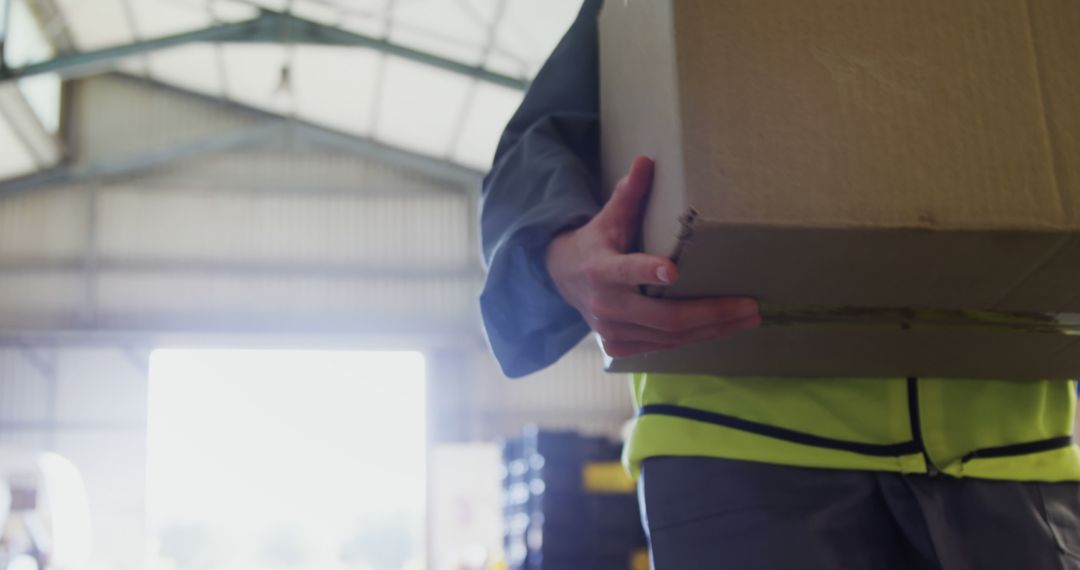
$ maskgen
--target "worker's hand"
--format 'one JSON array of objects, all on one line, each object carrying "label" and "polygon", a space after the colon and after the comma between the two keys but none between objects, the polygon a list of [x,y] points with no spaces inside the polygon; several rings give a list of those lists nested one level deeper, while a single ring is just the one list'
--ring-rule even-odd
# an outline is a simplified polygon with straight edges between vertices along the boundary
[{"label": "worker's hand", "polygon": [[671,285],[678,279],[677,266],[668,258],[640,253],[628,253],[635,240],[645,199],[651,188],[654,167],[652,159],[639,157],[634,163],[628,176],[620,181],[604,208],[585,226],[558,235],[546,250],[547,269],[563,298],[580,312],[593,330],[597,332],[605,350],[610,356],[621,357],[705,341],[757,326],[761,323],[755,299],[733,297],[687,300],[665,300],[646,297],[639,292],[639,285]]}]

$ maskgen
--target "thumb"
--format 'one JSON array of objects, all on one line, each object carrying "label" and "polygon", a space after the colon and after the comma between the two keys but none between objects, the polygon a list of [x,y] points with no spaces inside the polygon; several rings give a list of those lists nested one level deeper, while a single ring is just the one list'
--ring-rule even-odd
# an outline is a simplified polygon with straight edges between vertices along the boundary
[{"label": "thumb", "polygon": [[648,157],[638,157],[634,162],[628,175],[618,182],[612,195],[596,217],[597,222],[616,235],[623,236],[624,243],[618,244],[624,249],[629,246],[637,232],[646,197],[651,189],[655,163]]}]

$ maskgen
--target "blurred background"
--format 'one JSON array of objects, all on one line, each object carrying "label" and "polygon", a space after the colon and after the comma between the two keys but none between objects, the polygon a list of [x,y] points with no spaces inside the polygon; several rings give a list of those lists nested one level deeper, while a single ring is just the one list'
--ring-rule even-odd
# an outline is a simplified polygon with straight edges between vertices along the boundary
[{"label": "blurred background", "polygon": [[[476,300],[483,275],[476,228],[478,187],[502,130],[536,72],[576,14],[581,0],[0,0],[0,569],[350,569],[629,568],[642,542],[631,488],[617,467],[619,434],[632,413],[626,378],[601,374],[598,351],[586,343],[554,368],[527,380],[505,381],[489,354],[480,329]],[[581,529],[610,528],[600,537]]]}]

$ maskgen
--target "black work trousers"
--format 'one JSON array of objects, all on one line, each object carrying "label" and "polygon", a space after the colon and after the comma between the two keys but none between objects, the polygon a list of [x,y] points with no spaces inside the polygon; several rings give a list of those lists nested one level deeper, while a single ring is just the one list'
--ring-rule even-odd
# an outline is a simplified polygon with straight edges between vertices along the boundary
[{"label": "black work trousers", "polygon": [[643,522],[650,539],[654,570],[727,569],[746,570],[767,569],[832,570],[855,569],[896,570],[1080,569],[1080,483],[1007,482],[879,472],[813,469],[700,457],[664,457],[645,460],[639,485]]}]

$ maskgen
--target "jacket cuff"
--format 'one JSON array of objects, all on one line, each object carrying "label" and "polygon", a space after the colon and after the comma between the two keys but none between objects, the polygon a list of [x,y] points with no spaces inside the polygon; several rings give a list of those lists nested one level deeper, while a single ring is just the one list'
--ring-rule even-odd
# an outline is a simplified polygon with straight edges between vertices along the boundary
[{"label": "jacket cuff", "polygon": [[580,204],[564,204],[559,210],[565,213],[556,221],[542,221],[520,228],[509,243],[504,243],[492,260],[480,300],[481,312],[489,343],[505,375],[514,378],[524,376],[551,365],[574,347],[590,332],[590,328],[577,310],[563,300],[546,268],[546,247],[555,236],[562,232],[585,224],[592,217],[594,207]]}]

